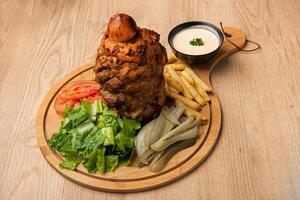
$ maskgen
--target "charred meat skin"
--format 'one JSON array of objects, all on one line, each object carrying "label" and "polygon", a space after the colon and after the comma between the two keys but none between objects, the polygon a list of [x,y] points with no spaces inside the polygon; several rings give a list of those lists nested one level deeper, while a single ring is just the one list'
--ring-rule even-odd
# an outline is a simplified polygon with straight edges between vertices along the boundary
[{"label": "charred meat skin", "polygon": [[111,17],[107,30],[101,41],[94,69],[96,75],[96,79],[102,86],[100,92],[103,97],[109,106],[116,107],[120,115],[129,118],[143,121],[147,121],[157,116],[165,102],[163,68],[167,61],[167,56],[165,48],[159,42],[159,35],[154,31],[137,27],[135,22],[130,16],[123,14],[118,14]]}]

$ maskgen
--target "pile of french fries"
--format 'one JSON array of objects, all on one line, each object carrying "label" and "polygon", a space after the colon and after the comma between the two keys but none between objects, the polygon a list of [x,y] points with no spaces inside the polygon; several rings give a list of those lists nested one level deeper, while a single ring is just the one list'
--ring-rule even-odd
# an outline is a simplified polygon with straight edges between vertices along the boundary
[{"label": "pile of french fries", "polygon": [[184,64],[180,63],[173,63],[178,60],[173,56],[168,58],[168,64],[164,66],[165,87],[165,91],[168,96],[174,100],[176,104],[184,106],[186,111],[186,115],[190,116],[191,115],[200,115],[199,112],[206,103],[210,101],[210,97],[209,97],[208,93],[212,91],[210,87],[201,80],[190,67]]}]

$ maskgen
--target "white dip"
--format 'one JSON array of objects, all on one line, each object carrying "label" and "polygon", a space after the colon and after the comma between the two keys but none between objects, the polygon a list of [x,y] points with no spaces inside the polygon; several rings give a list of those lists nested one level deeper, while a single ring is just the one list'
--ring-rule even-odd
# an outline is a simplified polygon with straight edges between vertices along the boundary
[{"label": "white dip", "polygon": [[[184,29],[178,32],[174,37],[172,41],[173,45],[174,48],[180,52],[185,54],[192,55],[200,55],[209,53],[213,51],[218,48],[219,44],[219,40],[217,36],[215,34],[208,30],[198,27],[194,26],[196,27],[192,27]],[[201,38],[201,41],[202,39],[204,45],[198,46],[194,46],[190,44],[190,41],[197,38]]]}]

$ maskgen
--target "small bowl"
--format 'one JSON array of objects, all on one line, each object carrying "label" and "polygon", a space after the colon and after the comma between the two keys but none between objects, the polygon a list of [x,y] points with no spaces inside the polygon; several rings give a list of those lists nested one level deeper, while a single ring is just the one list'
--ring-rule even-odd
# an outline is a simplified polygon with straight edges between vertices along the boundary
[{"label": "small bowl", "polygon": [[[206,62],[213,58],[215,56],[222,45],[224,40],[224,37],[220,29],[214,25],[206,22],[198,21],[189,21],[191,22],[186,22],[178,25],[171,30],[168,36],[168,40],[169,44],[171,47],[172,51],[177,58],[188,64],[201,64]],[[211,32],[216,35],[219,41],[219,47],[214,50],[210,52],[205,54],[193,55],[186,54],[181,52],[174,48],[173,43],[172,41],[175,35],[182,30],[187,28],[194,27],[192,26],[196,26],[207,30]]]}]

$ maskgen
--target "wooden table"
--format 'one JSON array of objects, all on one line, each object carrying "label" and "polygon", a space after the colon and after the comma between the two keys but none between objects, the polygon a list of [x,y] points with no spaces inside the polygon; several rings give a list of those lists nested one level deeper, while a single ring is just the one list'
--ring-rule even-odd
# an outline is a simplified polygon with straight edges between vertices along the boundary
[{"label": "wooden table", "polygon": [[[278,0],[270,1],[232,1],[228,0],[206,1],[158,1],[50,1],[8,1],[0,0],[0,112],[0,199],[86,199],[129,200],[142,199],[146,200],[155,199],[262,199],[300,199],[300,36],[300,4],[299,0],[282,1]],[[262,50],[256,53],[237,53],[218,65],[212,76],[213,84],[220,98],[223,110],[223,127],[220,139],[214,151],[202,165],[185,178],[162,188],[142,193],[126,194],[112,194],[90,190],[69,181],[53,170],[45,160],[37,147],[34,126],[36,113],[41,102],[51,86],[62,78],[73,69],[94,60],[99,42],[110,16],[117,12],[124,12],[133,16],[139,25],[155,30],[161,34],[161,42],[168,48],[167,35],[171,28],[182,22],[192,20],[202,20],[218,24],[220,20],[225,25],[236,26],[244,30],[249,38],[256,41],[262,45]]]}]

